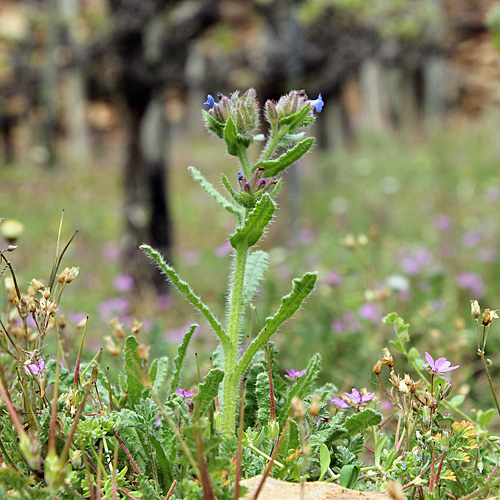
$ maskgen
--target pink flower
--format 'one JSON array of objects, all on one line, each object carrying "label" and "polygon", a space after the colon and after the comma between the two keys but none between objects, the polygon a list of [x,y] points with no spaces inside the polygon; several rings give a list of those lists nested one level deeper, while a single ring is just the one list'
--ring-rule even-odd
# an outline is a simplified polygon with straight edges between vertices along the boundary
[{"label": "pink flower", "polygon": [[291,369],[289,370],[285,370],[288,377],[293,381],[297,380],[302,376],[305,374],[306,370],[304,369],[300,371],[299,371],[295,369]]},{"label": "pink flower", "polygon": [[184,400],[191,397],[195,395],[195,393],[184,389],[178,389],[174,392],[177,394],[183,396]]},{"label": "pink flower", "polygon": [[31,376],[32,375],[36,376],[40,375],[43,371],[45,367],[45,364],[43,359],[39,359],[37,363],[32,363],[23,367],[26,374]]},{"label": "pink flower", "polygon": [[357,389],[353,388],[351,393],[344,393],[343,398],[338,398],[334,397],[330,402],[331,405],[333,403],[340,408],[349,408],[355,406],[361,406],[365,405],[374,398],[374,393],[368,393],[364,394],[360,393]]},{"label": "pink flower", "polygon": [[443,357],[439,358],[435,361],[429,353],[425,352],[426,359],[429,364],[428,370],[433,373],[439,374],[451,371],[456,369],[460,367],[460,365],[452,366],[450,361]]}]

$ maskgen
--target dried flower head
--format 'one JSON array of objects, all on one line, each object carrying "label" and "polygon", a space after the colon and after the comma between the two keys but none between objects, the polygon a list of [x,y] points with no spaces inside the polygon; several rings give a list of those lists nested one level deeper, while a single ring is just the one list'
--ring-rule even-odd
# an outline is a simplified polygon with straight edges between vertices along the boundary
[{"label": "dried flower head", "polygon": [[497,310],[491,310],[487,308],[486,308],[483,313],[482,320],[483,325],[486,326],[490,324],[493,320],[494,319],[498,319],[499,317],[497,313]]},{"label": "dried flower head", "polygon": [[478,319],[481,315],[481,310],[479,304],[477,300],[472,300],[470,301],[471,307],[471,313],[473,318]]}]

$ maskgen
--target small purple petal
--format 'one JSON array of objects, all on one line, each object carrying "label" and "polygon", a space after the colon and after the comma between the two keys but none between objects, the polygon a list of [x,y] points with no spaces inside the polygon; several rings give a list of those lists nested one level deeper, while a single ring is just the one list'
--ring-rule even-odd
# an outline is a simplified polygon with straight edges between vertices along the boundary
[{"label": "small purple petal", "polygon": [[334,403],[337,407],[346,409],[351,407],[350,406],[349,404],[348,404],[343,400],[339,398],[335,397],[330,401],[330,404]]}]

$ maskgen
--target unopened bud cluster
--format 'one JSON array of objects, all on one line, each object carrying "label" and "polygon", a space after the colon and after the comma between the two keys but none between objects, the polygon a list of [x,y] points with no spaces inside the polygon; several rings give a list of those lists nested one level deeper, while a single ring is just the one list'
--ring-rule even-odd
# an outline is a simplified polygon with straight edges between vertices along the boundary
[{"label": "unopened bud cluster", "polygon": [[[259,106],[255,89],[250,89],[241,96],[238,90],[228,96],[218,93],[219,102],[217,104],[213,96],[208,95],[207,100],[204,104],[208,109],[208,114],[223,126],[230,117],[235,124],[237,132],[244,135],[249,133],[256,129],[259,125]],[[206,120],[207,127],[213,132],[219,135],[219,130],[214,127]]]},{"label": "unopened bud cluster", "polygon": [[262,193],[271,191],[275,186],[277,182],[274,178],[264,178],[265,171],[264,167],[260,166],[252,172],[252,175],[249,181],[243,174],[239,173],[238,176],[238,181],[240,185],[241,193],[247,193],[251,195],[254,195],[258,193]]},{"label": "unopened bud cluster", "polygon": [[273,100],[268,100],[265,104],[265,113],[266,119],[272,126],[277,125],[279,121],[300,111],[306,106],[308,106],[310,111],[310,117],[313,118],[313,109],[320,113],[323,107],[323,102],[321,93],[316,100],[310,100],[304,90],[292,91],[288,94],[282,97],[276,102]]}]

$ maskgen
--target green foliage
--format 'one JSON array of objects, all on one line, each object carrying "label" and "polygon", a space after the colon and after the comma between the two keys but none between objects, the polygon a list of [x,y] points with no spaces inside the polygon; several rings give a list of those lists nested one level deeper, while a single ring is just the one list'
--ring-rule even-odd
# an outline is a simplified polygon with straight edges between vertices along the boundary
[{"label": "green foliage", "polygon": [[210,406],[213,404],[214,400],[218,393],[219,388],[224,376],[224,372],[217,368],[213,368],[208,372],[203,381],[199,386],[197,398],[198,400],[200,415],[204,415]]},{"label": "green foliage", "polygon": [[243,297],[243,303],[248,304],[254,297],[268,267],[269,256],[266,252],[258,250],[250,253],[247,259],[244,284]]},{"label": "green foliage", "polygon": [[262,165],[265,169],[265,176],[270,177],[275,176],[297,161],[308,152],[314,142],[314,138],[307,138],[297,144],[277,159],[269,160],[257,163],[253,168],[253,170]]},{"label": "green foliage", "polygon": [[250,247],[256,244],[263,234],[264,230],[271,220],[276,207],[275,203],[268,194],[264,194],[259,200],[253,210],[246,217],[242,226],[238,227],[237,231],[230,237],[230,243],[236,249],[240,244],[244,244],[246,247]]},{"label": "green foliage", "polygon": [[175,370],[172,376],[172,379],[170,391],[171,394],[179,388],[179,382],[181,374],[182,367],[186,356],[188,346],[196,328],[199,325],[193,324],[185,334],[182,342],[179,346],[177,355],[174,361]]},{"label": "green foliage", "polygon": [[143,362],[136,351],[139,345],[137,339],[133,336],[129,336],[125,342],[124,355],[125,367],[125,371],[127,375],[126,383],[128,398],[128,404],[132,407],[139,403],[144,389],[143,386]]}]

